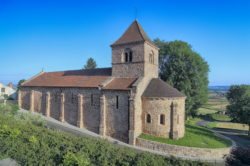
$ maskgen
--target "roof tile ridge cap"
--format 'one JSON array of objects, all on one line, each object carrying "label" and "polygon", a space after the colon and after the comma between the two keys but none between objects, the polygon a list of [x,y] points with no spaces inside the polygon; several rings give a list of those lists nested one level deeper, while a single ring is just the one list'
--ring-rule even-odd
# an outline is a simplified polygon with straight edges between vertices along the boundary
[{"label": "roof tile ridge cap", "polygon": [[115,77],[111,77],[113,76],[109,77],[102,82],[100,83],[99,88],[103,88],[108,85],[111,81],[113,81]]},{"label": "roof tile ridge cap", "polygon": [[107,69],[111,69],[113,67],[99,67],[101,68],[97,68],[87,69],[77,69],[80,70],[94,70]]},{"label": "roof tile ridge cap", "polygon": [[22,86],[34,79],[42,75],[43,74],[47,73],[43,71],[40,72],[36,75],[27,80],[20,85]]},{"label": "roof tile ridge cap", "polygon": [[[138,27],[139,31],[140,34],[143,39],[143,41],[148,43],[153,46],[159,50],[159,49],[153,42],[146,33],[143,29],[142,27],[136,19],[136,23]],[[143,31],[146,36],[143,35],[142,31]]]},{"label": "roof tile ridge cap", "polygon": [[112,67],[105,67],[101,68],[89,69],[79,69],[65,70],[56,71],[46,72],[47,73],[58,73],[65,72],[78,71],[91,70],[105,69],[112,69]]},{"label": "roof tile ridge cap", "polygon": [[[138,21],[137,20],[135,21],[138,27],[139,33],[144,41],[147,41],[148,36],[147,38],[147,35],[145,40],[145,37],[142,32],[142,28]],[[145,32],[144,33],[146,36]],[[144,30],[143,29],[143,31],[144,31]]]}]

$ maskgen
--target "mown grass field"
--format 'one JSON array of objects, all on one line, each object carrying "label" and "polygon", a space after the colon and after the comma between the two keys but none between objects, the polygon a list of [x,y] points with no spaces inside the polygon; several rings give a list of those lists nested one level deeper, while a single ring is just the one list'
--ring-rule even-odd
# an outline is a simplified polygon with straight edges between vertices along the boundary
[{"label": "mown grass field", "polygon": [[224,139],[218,137],[214,135],[214,133],[203,127],[200,127],[196,125],[196,122],[199,120],[197,119],[193,120],[189,120],[186,124],[186,127],[185,136],[182,138],[178,140],[174,140],[165,138],[157,137],[145,134],[143,134],[139,137],[141,138],[153,141],[155,141],[168,144],[184,146],[190,147],[209,148],[223,148],[231,146],[231,141]]},{"label": "mown grass field", "polygon": [[225,122],[210,122],[208,125],[208,127],[213,128],[219,128],[228,129],[232,129],[239,130],[248,131],[249,128],[248,125],[244,124],[237,123]]}]

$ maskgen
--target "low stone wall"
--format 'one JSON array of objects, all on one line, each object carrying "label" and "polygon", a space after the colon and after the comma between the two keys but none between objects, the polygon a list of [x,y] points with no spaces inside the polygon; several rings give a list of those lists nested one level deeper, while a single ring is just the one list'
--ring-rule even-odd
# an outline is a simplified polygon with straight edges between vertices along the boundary
[{"label": "low stone wall", "polygon": [[153,150],[161,152],[167,154],[165,155],[170,155],[178,157],[181,157],[199,160],[199,159],[206,160],[222,160],[224,156],[230,153],[231,147],[227,148],[220,148],[216,149],[202,148],[188,147],[173,145],[156,142],[147,140],[141,138],[137,138],[136,140],[136,144],[137,146]]}]

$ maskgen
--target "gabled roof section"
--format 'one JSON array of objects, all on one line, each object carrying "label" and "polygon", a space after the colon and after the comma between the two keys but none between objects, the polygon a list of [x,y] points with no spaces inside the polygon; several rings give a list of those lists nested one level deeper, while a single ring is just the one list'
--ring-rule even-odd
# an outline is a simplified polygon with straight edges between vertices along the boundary
[{"label": "gabled roof section", "polygon": [[150,39],[145,32],[137,20],[135,20],[129,27],[125,32],[116,42],[111,45],[112,46],[121,45],[131,43],[140,42],[144,42],[146,41],[152,44],[156,47],[155,45]]},{"label": "gabled roof section", "polygon": [[111,77],[111,73],[112,69],[110,68],[98,68],[96,69],[75,70],[66,71],[54,72],[44,72],[31,79],[27,81],[22,84],[22,87],[75,87],[94,88],[98,88],[100,84],[106,80],[107,79]]},{"label": "gabled roof section", "polygon": [[151,80],[148,86],[144,92],[142,96],[144,97],[153,98],[162,98],[160,97],[166,98],[185,97],[185,95],[184,95],[176,89],[171,86],[165,82],[158,78],[155,78]]}]

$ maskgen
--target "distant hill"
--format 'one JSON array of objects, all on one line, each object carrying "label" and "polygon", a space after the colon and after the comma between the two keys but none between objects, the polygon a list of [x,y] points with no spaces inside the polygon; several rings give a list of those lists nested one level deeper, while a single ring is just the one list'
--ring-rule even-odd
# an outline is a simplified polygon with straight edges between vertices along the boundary
[{"label": "distant hill", "polygon": [[227,92],[229,90],[230,86],[210,86],[208,87],[209,91],[220,92]]}]

